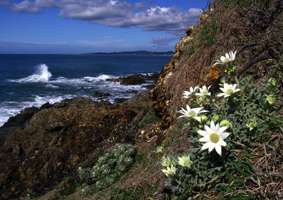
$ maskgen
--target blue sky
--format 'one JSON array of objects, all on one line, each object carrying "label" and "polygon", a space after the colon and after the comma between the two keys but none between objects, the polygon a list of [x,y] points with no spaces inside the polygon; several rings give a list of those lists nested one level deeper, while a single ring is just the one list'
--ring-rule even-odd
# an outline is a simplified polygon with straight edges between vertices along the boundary
[{"label": "blue sky", "polygon": [[147,50],[160,51],[172,50],[176,42],[184,33],[185,28],[197,22],[199,16],[201,12],[207,5],[208,0],[110,0],[13,0],[0,0],[0,53],[83,53],[87,52]]}]

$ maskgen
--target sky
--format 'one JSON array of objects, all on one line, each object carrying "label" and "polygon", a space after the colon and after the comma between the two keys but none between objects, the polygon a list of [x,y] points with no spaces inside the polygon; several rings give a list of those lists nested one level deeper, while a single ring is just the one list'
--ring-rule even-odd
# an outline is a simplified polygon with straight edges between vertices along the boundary
[{"label": "sky", "polygon": [[156,51],[168,51],[173,50],[176,43],[185,33],[186,28],[198,22],[199,17],[208,4],[208,0],[0,0],[0,53],[75,53],[127,51],[143,50]]}]

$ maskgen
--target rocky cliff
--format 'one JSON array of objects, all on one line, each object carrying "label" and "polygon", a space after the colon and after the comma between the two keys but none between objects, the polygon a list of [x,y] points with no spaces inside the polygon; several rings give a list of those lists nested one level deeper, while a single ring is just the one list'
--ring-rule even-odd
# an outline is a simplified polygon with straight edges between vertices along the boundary
[{"label": "rocky cliff", "polygon": [[[125,102],[113,105],[106,103],[96,103],[84,98],[69,100],[53,105],[45,105],[39,109],[35,108],[27,109],[17,116],[9,120],[0,130],[0,134],[5,135],[0,148],[0,199],[54,199],[199,199],[279,199],[283,197],[282,160],[282,149],[283,141],[282,130],[283,32],[283,0],[215,0],[201,16],[199,24],[189,28],[184,36],[176,46],[176,51],[171,60],[163,69],[154,88],[150,91]],[[210,102],[218,107],[212,111],[218,111],[227,117],[233,125],[228,129],[234,134],[222,157],[204,152],[199,153],[199,143],[195,136],[194,124],[177,120],[177,111],[189,102],[183,98],[183,92],[193,86],[211,85],[210,92],[215,93],[222,78],[228,75],[224,67],[215,65],[216,60],[230,50],[237,51],[237,58],[234,64],[233,78],[241,87],[241,95],[235,97],[233,104],[227,111],[223,109],[220,100]],[[173,156],[190,152],[193,165],[188,161],[182,164],[190,168],[185,170],[173,167],[174,159],[170,161],[170,170],[163,174],[161,170],[166,161],[160,164],[167,155]],[[216,121],[222,116],[206,114]],[[170,172],[175,175],[166,177]],[[266,94],[274,90],[274,94]],[[140,81],[141,77],[134,77]]]}]

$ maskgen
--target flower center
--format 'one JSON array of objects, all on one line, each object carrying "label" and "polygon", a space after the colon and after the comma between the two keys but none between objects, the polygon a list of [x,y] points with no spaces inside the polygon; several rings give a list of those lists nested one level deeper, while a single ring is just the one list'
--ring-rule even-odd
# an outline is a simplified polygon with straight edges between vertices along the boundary
[{"label": "flower center", "polygon": [[214,143],[219,143],[217,142],[221,139],[220,138],[219,134],[215,132],[216,133],[212,133],[210,136],[210,141]]},{"label": "flower center", "polygon": [[197,114],[193,111],[192,110],[189,114],[191,118],[192,116],[192,118],[196,117]]},{"label": "flower center", "polygon": [[229,88],[228,90],[227,88],[227,93],[228,95],[232,95],[234,91],[232,90],[234,89]]}]

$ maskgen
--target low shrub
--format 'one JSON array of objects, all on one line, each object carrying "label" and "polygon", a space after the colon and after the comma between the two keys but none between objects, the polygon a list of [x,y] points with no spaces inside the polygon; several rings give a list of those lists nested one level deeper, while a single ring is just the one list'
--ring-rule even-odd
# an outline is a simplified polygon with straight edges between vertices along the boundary
[{"label": "low shrub", "polygon": [[134,162],[134,158],[136,153],[134,146],[129,144],[117,144],[109,151],[99,158],[95,164],[92,168],[84,168],[84,169],[80,167],[78,170],[78,174],[80,178],[82,186],[82,195],[86,195],[102,190],[106,188],[115,182],[131,167]]}]

